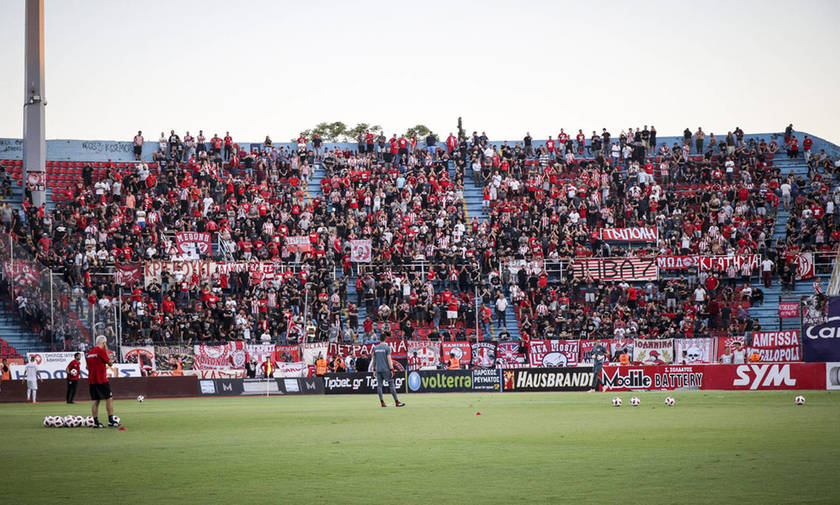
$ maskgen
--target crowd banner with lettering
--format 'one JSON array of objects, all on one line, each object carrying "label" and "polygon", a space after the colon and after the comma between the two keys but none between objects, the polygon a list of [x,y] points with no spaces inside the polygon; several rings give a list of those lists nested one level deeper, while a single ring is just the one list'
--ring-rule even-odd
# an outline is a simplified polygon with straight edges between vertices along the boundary
[{"label": "crowd banner with lettering", "polygon": [[178,253],[185,256],[195,258],[205,257],[212,253],[211,236],[210,232],[176,232],[176,245]]},{"label": "crowd banner with lettering", "polygon": [[495,367],[496,357],[496,344],[491,342],[478,342],[471,345],[471,367],[474,369],[486,369]]},{"label": "crowd banner with lettering", "polygon": [[653,365],[661,365],[673,363],[673,339],[635,339],[632,362]]},{"label": "crowd banner with lettering", "polygon": [[734,255],[732,256],[702,256],[698,258],[700,270],[707,271],[716,271],[725,272],[730,265],[734,265],[736,269],[740,271],[744,263],[748,263],[753,271],[760,265],[760,259],[759,255]]},{"label": "crowd banner with lettering", "polygon": [[503,392],[571,391],[587,391],[593,387],[593,372],[591,367],[562,367],[560,368],[523,369],[503,370],[502,376]]},{"label": "crowd banner with lettering", "polygon": [[527,362],[526,356],[522,349],[522,345],[518,342],[499,342],[496,348],[496,366],[501,369],[520,368],[526,368],[530,366]]},{"label": "crowd banner with lettering", "polygon": [[791,330],[756,332],[752,333],[748,354],[756,352],[761,356],[761,362],[791,362],[802,361],[799,329]]},{"label": "crowd banner with lettering", "polygon": [[155,348],[152,346],[120,346],[120,351],[121,361],[127,363],[137,363],[140,367],[143,376],[148,376],[156,369],[155,360]]},{"label": "crowd banner with lettering", "polygon": [[360,263],[367,263],[371,262],[372,256],[372,243],[370,239],[350,240],[351,254],[351,262]]},{"label": "crowd banner with lettering", "polygon": [[[34,357],[39,373],[39,379],[67,379],[66,367],[74,358],[75,352],[70,352],[29,352],[26,357],[27,362]],[[141,377],[140,365],[134,363],[114,363],[113,367],[106,367],[106,373],[109,378],[134,377]],[[16,380],[25,378],[25,365],[10,365],[11,378]],[[82,353],[80,364],[80,378],[87,378],[88,374],[84,354]]]},{"label": "crowd banner with lettering", "polygon": [[184,278],[189,280],[195,275],[202,282],[211,280],[213,274],[228,275],[232,272],[240,272],[244,271],[263,274],[250,279],[253,284],[265,278],[272,278],[280,264],[269,261],[217,262],[206,260],[169,261],[155,260],[144,262],[144,281],[146,288],[153,282],[161,282],[161,274],[167,270],[173,277],[177,274],[182,274]]},{"label": "crowd banner with lettering", "polygon": [[263,363],[267,360],[275,361],[275,353],[276,349],[274,344],[245,344],[246,361],[255,360],[258,364],[258,365]]},{"label": "crowd banner with lettering", "polygon": [[155,346],[155,361],[157,370],[185,370],[192,369],[194,364],[194,355],[193,348],[188,346]]},{"label": "crowd banner with lettering", "polygon": [[246,355],[245,351],[241,342],[232,342],[225,345],[216,346],[200,345],[194,345],[194,351],[195,359],[194,364],[194,368],[199,370],[210,369],[220,369],[243,368],[245,363]]},{"label": "crowd banner with lettering", "polygon": [[328,357],[332,358],[336,356],[344,357],[351,356],[355,358],[361,356],[371,356],[373,348],[376,344],[339,344],[335,342],[328,343]]},{"label": "crowd banner with lettering", "polygon": [[595,347],[599,345],[603,347],[606,353],[610,354],[610,348],[611,340],[607,339],[595,340],[580,340],[580,350],[579,365],[592,365],[594,361],[593,354]]},{"label": "crowd banner with lettering", "polygon": [[576,279],[583,279],[590,277],[595,280],[608,281],[619,280],[638,281],[658,279],[658,268],[655,258],[648,258],[628,257],[626,258],[576,258],[569,262],[568,267]]},{"label": "crowd banner with lettering", "polygon": [[299,345],[276,345],[274,359],[277,362],[297,362],[302,360],[301,356],[300,347]]},{"label": "crowd banner with lettering", "polygon": [[287,236],[285,240],[285,244],[290,252],[297,252],[306,253],[311,251],[311,243],[309,237],[305,235],[301,236]]},{"label": "crowd banner with lettering", "polygon": [[200,379],[215,379],[246,378],[246,371],[242,369],[237,370],[229,369],[215,369],[213,370],[185,370],[181,371],[169,370],[156,370],[150,375],[163,377],[166,376],[194,376]]},{"label": "crowd banner with lettering", "polygon": [[308,365],[304,362],[277,362],[274,367],[274,378],[287,377],[307,377],[309,374],[309,370]]},{"label": "crowd banner with lettering", "polygon": [[610,344],[609,351],[611,360],[618,361],[618,354],[625,351],[631,358],[634,354],[634,339],[630,338],[615,338],[610,340]]},{"label": "crowd banner with lettering", "polygon": [[798,253],[790,259],[790,263],[794,264],[796,268],[796,280],[805,280],[815,278],[815,272],[814,255],[810,252]]},{"label": "crowd banner with lettering", "polygon": [[580,349],[580,340],[531,340],[529,344],[529,362],[532,368],[547,367],[572,367],[577,365]]},{"label": "crowd banner with lettering", "polygon": [[716,346],[716,361],[720,362],[723,355],[730,351],[734,350],[736,346],[745,348],[745,338],[742,336],[729,336],[725,337],[717,337]]},{"label": "crowd banner with lettering", "polygon": [[40,271],[35,262],[25,260],[15,259],[15,262],[5,262],[4,269],[7,277],[12,277],[16,285],[37,285],[40,281]]},{"label": "crowd banner with lettering", "polygon": [[328,348],[329,344],[326,342],[320,342],[316,343],[308,343],[302,344],[302,360],[309,365],[315,363],[319,356],[321,356],[326,360],[328,357]]},{"label": "crowd banner with lettering", "polygon": [[611,242],[657,242],[658,238],[658,231],[656,227],[632,227],[630,228],[601,228],[600,238],[604,241]]},{"label": "crowd banner with lettering", "polygon": [[716,341],[712,338],[683,338],[679,339],[674,339],[674,362],[677,364],[695,364],[712,363],[716,355],[715,348]]},{"label": "crowd banner with lettering", "polygon": [[441,342],[441,360],[446,364],[452,354],[459,360],[460,365],[470,365],[472,358],[471,347],[469,342]]},{"label": "crowd banner with lettering", "polygon": [[511,276],[516,276],[521,269],[525,270],[527,274],[538,274],[544,270],[544,261],[540,259],[536,260],[515,259],[507,262],[507,267]]},{"label": "crowd banner with lettering", "polygon": [[409,361],[416,355],[419,360],[421,370],[427,370],[436,369],[440,360],[440,344],[436,342],[426,341],[408,341],[407,346],[407,352]]},{"label": "crowd banner with lettering", "polygon": [[699,264],[699,256],[672,256],[657,256],[656,261],[657,265],[660,270],[683,270],[691,268],[698,268]]},{"label": "crowd banner with lettering", "polygon": [[800,317],[799,306],[800,302],[783,302],[779,301],[779,318],[796,318]]}]

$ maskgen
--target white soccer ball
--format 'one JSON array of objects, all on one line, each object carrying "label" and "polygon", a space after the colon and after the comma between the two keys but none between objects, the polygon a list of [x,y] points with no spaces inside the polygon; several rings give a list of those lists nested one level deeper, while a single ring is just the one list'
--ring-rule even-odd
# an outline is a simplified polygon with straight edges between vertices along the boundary
[{"label": "white soccer ball", "polygon": [[113,416],[113,421],[117,423],[118,424],[120,424],[121,420],[118,416]]},{"label": "white soccer ball", "polygon": [[670,397],[666,397],[665,401],[665,405],[667,406],[671,406],[675,405],[675,400],[674,398],[669,396]]},{"label": "white soccer ball", "polygon": [[804,396],[800,395],[797,395],[795,398],[795,404],[798,405],[803,405],[805,404],[805,400]]},{"label": "white soccer ball", "polygon": [[622,405],[622,401],[620,397],[614,397],[612,400],[612,405],[616,407],[620,407]]},{"label": "white soccer ball", "polygon": [[73,423],[75,422],[75,417],[73,416],[65,416],[64,419],[64,426],[67,427],[73,427]]},{"label": "white soccer ball", "polygon": [[58,428],[65,427],[64,418],[60,416],[56,416],[54,419],[53,426]]},{"label": "white soccer ball", "polygon": [[143,395],[139,395],[137,398],[137,401],[141,403],[144,401],[145,397]]},{"label": "white soccer ball", "polygon": [[54,425],[54,420],[53,416],[45,416],[43,421],[43,425],[46,427],[53,427]]},{"label": "white soccer ball", "polygon": [[75,426],[80,427],[86,426],[85,425],[85,418],[82,416],[75,416],[75,422],[76,422]]},{"label": "white soccer ball", "polygon": [[637,397],[632,397],[630,400],[631,406],[639,406],[640,404],[640,399]]},{"label": "white soccer ball", "polygon": [[95,425],[95,419],[91,416],[89,416],[85,418],[84,426],[89,427],[94,427]]}]

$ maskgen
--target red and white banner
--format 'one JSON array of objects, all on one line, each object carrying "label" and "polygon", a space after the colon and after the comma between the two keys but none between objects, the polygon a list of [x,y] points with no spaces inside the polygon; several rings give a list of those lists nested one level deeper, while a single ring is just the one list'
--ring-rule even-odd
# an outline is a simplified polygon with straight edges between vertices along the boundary
[{"label": "red and white banner", "polygon": [[804,253],[800,253],[792,257],[790,261],[796,265],[796,280],[805,280],[815,278],[815,272],[814,255],[810,252],[806,252]]},{"label": "red and white banner", "polygon": [[752,335],[752,342],[749,348],[748,355],[754,352],[758,352],[761,357],[761,362],[794,362],[802,360],[799,330],[786,330],[784,331],[754,332]]},{"label": "red and white banner", "polygon": [[246,356],[245,351],[241,342],[232,342],[228,344],[219,346],[194,345],[194,359],[193,368],[199,370],[222,369],[236,369],[244,367]]},{"label": "red and white banner", "polygon": [[296,362],[301,361],[301,356],[300,347],[297,345],[275,345],[275,354],[274,359],[278,362]]},{"label": "red and white banner", "polygon": [[656,261],[657,265],[660,270],[680,270],[692,268],[697,268],[699,265],[699,256],[657,256]]},{"label": "red and white banner", "polygon": [[626,351],[628,355],[632,358],[634,354],[634,339],[630,338],[615,338],[610,340],[609,349],[610,357],[611,361],[614,357],[617,362],[616,355],[622,351]]},{"label": "red and white banner", "polygon": [[306,343],[301,346],[302,352],[302,360],[308,365],[313,365],[320,355],[326,360],[328,357],[328,342],[319,342],[317,343]]},{"label": "red and white banner", "polygon": [[413,359],[415,352],[420,362],[420,370],[432,370],[436,369],[440,360],[440,344],[436,342],[426,341],[409,341],[407,344],[407,350],[408,358]]},{"label": "red and white banner", "polygon": [[288,248],[290,252],[298,252],[305,253],[311,251],[311,243],[309,237],[304,235],[305,236],[287,236],[285,240],[286,247]]},{"label": "red and white banner", "polygon": [[632,357],[632,362],[637,363],[659,365],[669,364],[673,362],[673,339],[635,339]]},{"label": "red and white banner", "polygon": [[132,287],[141,284],[143,281],[144,268],[142,264],[117,264],[115,274],[115,283],[122,286]]},{"label": "red and white banner", "polygon": [[136,363],[140,365],[141,371],[144,376],[150,375],[152,371],[156,369],[155,351],[154,346],[120,346],[121,361],[127,363]]},{"label": "red and white banner", "polygon": [[470,342],[444,342],[440,344],[441,346],[441,358],[445,363],[453,353],[458,360],[460,364],[470,364],[472,359]]},{"label": "red and white banner", "polygon": [[260,261],[218,262],[202,260],[184,261],[169,261],[153,260],[144,263],[144,283],[146,287],[154,281],[161,282],[161,275],[164,270],[169,272],[174,277],[176,273],[181,274],[186,280],[191,280],[195,274],[201,283],[212,279],[213,274],[228,275],[232,272],[240,272],[245,271],[262,274],[252,276],[251,280],[252,284],[264,280],[269,280],[273,277],[279,265],[273,262],[267,261]]},{"label": "red and white banner", "polygon": [[526,368],[530,366],[527,362],[526,356],[519,342],[503,342],[497,344],[496,351],[496,367],[501,369],[520,368]]},{"label": "red and white banner", "polygon": [[309,369],[306,363],[302,362],[278,362],[274,364],[274,377],[277,378],[305,377],[309,376]]},{"label": "red and white banner", "polygon": [[647,280],[656,280],[658,276],[658,270],[655,258],[645,258],[629,257],[627,258],[576,258],[569,262],[568,267],[576,279],[584,279],[589,275],[595,280],[609,281],[618,280],[638,281]]},{"label": "red and white banner", "polygon": [[193,258],[198,258],[206,256],[212,252],[211,239],[211,234],[208,232],[176,232],[176,245],[178,253],[185,256]]},{"label": "red and white banner", "polygon": [[344,358],[348,356],[356,357],[363,356],[371,356],[373,347],[377,344],[339,344],[331,341],[328,346],[328,353],[329,359],[338,356]]},{"label": "red and white banner", "polygon": [[601,240],[611,242],[657,242],[658,238],[658,230],[654,227],[632,227],[630,228],[602,228],[600,235]]},{"label": "red and white banner", "polygon": [[609,365],[603,367],[602,374],[604,390],[615,391],[692,389],[713,390],[789,390],[826,389],[826,363],[775,363],[770,364],[712,365],[621,366]]},{"label": "red and white banner", "polygon": [[532,368],[547,367],[553,368],[560,367],[570,367],[577,366],[580,349],[580,340],[531,340],[528,349],[529,362]]},{"label": "red and white banner", "polygon": [[783,302],[779,301],[779,318],[796,318],[800,317],[799,306],[801,302]]},{"label": "red and white banner", "polygon": [[478,342],[471,345],[471,368],[476,369],[487,369],[495,367],[496,359],[496,344],[491,342]]},{"label": "red and white banner", "polygon": [[728,337],[718,337],[716,340],[716,362],[720,362],[722,355],[726,354],[729,351],[734,350],[737,346],[745,348],[745,338],[742,336],[730,336]]},{"label": "red and white banner", "polygon": [[735,267],[740,271],[744,263],[748,263],[753,271],[759,266],[760,258],[758,255],[736,255],[734,256],[702,256],[698,258],[700,269],[704,271],[720,271],[725,272],[732,263]]},{"label": "red and white banner", "polygon": [[246,360],[251,361],[253,358],[259,365],[270,359],[275,362],[275,344],[245,344]]},{"label": "red and white banner", "polygon": [[682,338],[678,339],[674,339],[674,360],[675,364],[697,364],[712,363],[716,355],[715,348],[716,341],[712,338]]},{"label": "red and white banner", "polygon": [[368,239],[350,240],[351,254],[351,261],[358,263],[367,263],[371,262],[372,254],[372,242]]},{"label": "red and white banner", "polygon": [[36,285],[40,282],[40,272],[36,264],[30,261],[21,260],[17,260],[13,262],[6,262],[4,266],[6,275],[12,277],[14,280],[15,284]]}]

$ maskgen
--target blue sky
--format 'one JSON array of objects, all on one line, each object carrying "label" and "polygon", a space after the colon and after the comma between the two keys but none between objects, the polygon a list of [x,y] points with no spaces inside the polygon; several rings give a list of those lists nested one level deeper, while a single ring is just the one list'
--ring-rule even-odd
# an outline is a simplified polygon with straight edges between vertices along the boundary
[{"label": "blue sky", "polygon": [[[661,135],[676,135],[688,126],[722,134],[738,125],[748,132],[779,131],[791,121],[796,128],[839,143],[840,75],[834,52],[840,45],[840,1],[762,2],[587,1],[469,2],[427,0],[419,3],[375,2],[195,1],[45,0],[47,138],[130,139],[139,128],[151,139],[163,130],[219,132],[230,130],[235,139],[260,140],[267,134],[282,142],[321,121],[380,123],[389,134],[421,123],[446,136],[460,115],[467,130],[486,131],[491,138],[521,138],[527,130],[537,139],[580,128],[587,133],[605,126],[612,131],[654,124]],[[20,137],[22,129],[24,0],[2,0],[0,10],[0,137]]]}]

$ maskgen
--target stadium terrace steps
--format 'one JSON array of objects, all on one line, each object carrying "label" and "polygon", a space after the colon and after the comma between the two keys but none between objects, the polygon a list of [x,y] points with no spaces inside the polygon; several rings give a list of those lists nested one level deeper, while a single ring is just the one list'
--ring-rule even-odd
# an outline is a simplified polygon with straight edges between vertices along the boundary
[{"label": "stadium terrace steps", "polygon": [[4,340],[22,356],[25,356],[27,352],[41,352],[50,350],[50,346],[40,340],[39,336],[26,327],[20,319],[17,314],[6,302],[0,304],[0,339]]},{"label": "stadium terrace steps", "polygon": [[482,187],[476,184],[471,174],[464,177],[464,196],[466,216],[467,223],[477,218],[481,222],[485,221],[487,217],[484,213],[483,208],[483,192]]}]

